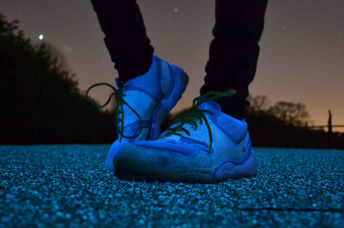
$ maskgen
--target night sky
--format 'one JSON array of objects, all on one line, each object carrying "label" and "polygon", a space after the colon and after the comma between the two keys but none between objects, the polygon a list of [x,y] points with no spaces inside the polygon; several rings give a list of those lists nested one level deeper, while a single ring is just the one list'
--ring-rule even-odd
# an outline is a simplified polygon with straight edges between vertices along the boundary
[{"label": "night sky", "polygon": [[[256,77],[249,88],[253,95],[266,95],[270,100],[272,104],[277,101],[301,102],[305,104],[315,124],[327,124],[328,114],[328,109],[332,109],[332,116],[333,124],[344,124],[344,4],[344,0],[270,0],[265,19],[265,29],[260,43],[261,49]],[[65,55],[71,70],[76,73],[80,88],[84,91],[93,83],[102,82],[114,83],[114,78],[118,75],[103,41],[104,36],[101,30],[95,13],[89,0],[0,0],[0,12],[10,20],[19,19],[21,28],[27,36],[38,42],[42,39],[56,46]],[[204,68],[208,59],[209,44],[212,39],[211,31],[215,23],[215,0],[137,0],[145,21],[147,33],[155,50],[154,54],[171,63],[180,66],[188,73],[191,78],[188,88],[182,99],[173,111],[177,111],[184,107],[190,106],[193,98],[199,95],[199,89],[202,85],[205,74]],[[103,102],[109,91],[94,90],[94,97]],[[335,131],[344,129],[334,128]]]}]

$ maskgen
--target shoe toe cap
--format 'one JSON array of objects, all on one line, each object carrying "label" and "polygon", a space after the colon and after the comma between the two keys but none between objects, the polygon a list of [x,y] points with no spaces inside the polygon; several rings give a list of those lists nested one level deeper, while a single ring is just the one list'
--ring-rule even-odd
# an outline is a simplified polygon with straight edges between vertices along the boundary
[{"label": "shoe toe cap", "polygon": [[117,169],[125,168],[126,169],[133,169],[144,172],[148,170],[152,171],[175,170],[180,170],[194,168],[206,168],[211,167],[211,161],[210,156],[202,151],[201,153],[190,146],[180,145],[167,142],[162,142],[146,141],[148,142],[130,143],[124,144],[119,148],[115,157],[114,158],[114,164]]}]

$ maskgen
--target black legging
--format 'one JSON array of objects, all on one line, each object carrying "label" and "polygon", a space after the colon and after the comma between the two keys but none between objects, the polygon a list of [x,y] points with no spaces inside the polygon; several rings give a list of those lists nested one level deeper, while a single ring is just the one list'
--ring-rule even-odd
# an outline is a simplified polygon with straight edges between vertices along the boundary
[{"label": "black legging", "polygon": [[[210,44],[209,55],[209,59],[205,68],[206,74],[200,93],[203,94],[210,91],[225,91],[233,88],[237,90],[237,94],[232,97],[217,100],[224,112],[234,117],[241,119],[245,118],[247,114],[247,109],[250,105],[247,99],[249,93],[248,88],[254,77],[256,72],[256,68],[259,52],[259,47],[258,43],[261,37],[264,26],[264,18],[267,5],[267,0],[216,0],[216,22],[212,32],[214,38]],[[123,83],[136,76],[141,75],[147,72],[151,64],[152,56],[154,49],[147,36],[142,15],[138,6],[135,0],[91,0],[94,9],[97,14],[102,30],[105,35],[104,41],[109,51],[111,58],[114,63],[119,75],[119,79]]]}]

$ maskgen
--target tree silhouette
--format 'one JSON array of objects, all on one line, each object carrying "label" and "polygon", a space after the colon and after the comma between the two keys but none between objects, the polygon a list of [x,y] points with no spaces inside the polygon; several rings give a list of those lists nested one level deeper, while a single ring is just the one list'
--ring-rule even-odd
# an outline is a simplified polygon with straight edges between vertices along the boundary
[{"label": "tree silhouette", "polygon": [[267,112],[273,115],[289,124],[296,126],[305,126],[308,124],[310,116],[307,110],[305,105],[301,103],[296,103],[283,101],[279,101],[267,110]]},{"label": "tree silhouette", "polygon": [[23,143],[27,144],[36,143],[101,143],[114,141],[114,119],[111,112],[101,112],[90,104],[78,88],[74,73],[68,70],[66,62],[62,54],[53,46],[44,42],[34,43],[29,39],[24,37],[24,33],[18,29],[18,21],[7,22],[4,16],[0,14],[0,101],[2,108],[0,115],[0,143],[12,144]]},{"label": "tree silhouette", "polygon": [[250,103],[250,111],[257,112],[262,112],[266,111],[269,107],[270,106],[270,102],[266,95],[258,95],[254,97],[253,98],[252,94],[249,94],[248,98],[247,98]]}]

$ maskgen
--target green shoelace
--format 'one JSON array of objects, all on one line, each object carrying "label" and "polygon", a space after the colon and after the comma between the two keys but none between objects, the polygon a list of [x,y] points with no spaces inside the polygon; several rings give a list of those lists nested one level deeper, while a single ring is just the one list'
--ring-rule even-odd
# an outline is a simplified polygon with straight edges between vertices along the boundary
[{"label": "green shoelace", "polygon": [[[97,83],[92,85],[87,89],[86,93],[86,97],[91,104],[100,109],[106,107],[110,102],[112,96],[114,96],[116,100],[116,105],[117,105],[116,109],[115,120],[115,125],[117,133],[121,136],[120,139],[120,143],[122,140],[122,138],[132,139],[138,137],[141,133],[143,129],[143,124],[140,115],[122,98],[126,96],[125,95],[122,90],[126,87],[125,86],[119,89],[117,89],[113,86],[111,84],[105,83]],[[123,106],[126,105],[138,118],[140,122],[140,129],[138,133],[132,136],[128,136],[124,135],[123,130],[124,132],[124,115]],[[91,89],[92,89],[99,86],[106,86],[110,88],[115,91],[109,96],[109,97],[107,101],[103,105],[99,105],[92,100],[88,95]],[[118,117],[120,116],[121,118]]]},{"label": "green shoelace", "polygon": [[204,121],[208,131],[210,145],[209,148],[209,153],[211,153],[213,143],[213,139],[212,132],[207,119],[204,113],[214,114],[208,110],[202,110],[197,108],[202,104],[211,100],[214,100],[225,97],[232,96],[238,92],[234,89],[228,91],[224,92],[220,92],[212,91],[205,94],[194,99],[192,106],[187,112],[183,113],[173,122],[172,126],[179,123],[176,127],[171,127],[166,130],[167,134],[158,138],[161,139],[165,138],[174,134],[174,135],[183,136],[178,132],[183,132],[190,136],[190,132],[182,126],[186,124],[192,125],[195,131],[198,127],[197,122],[198,119],[201,125]]}]

